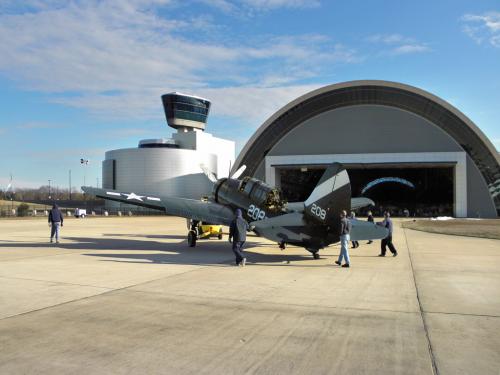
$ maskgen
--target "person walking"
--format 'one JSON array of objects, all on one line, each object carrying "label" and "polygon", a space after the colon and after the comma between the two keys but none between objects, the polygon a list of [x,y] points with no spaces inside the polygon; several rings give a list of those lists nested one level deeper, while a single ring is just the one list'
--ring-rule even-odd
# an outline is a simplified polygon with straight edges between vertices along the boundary
[{"label": "person walking", "polygon": [[50,243],[53,243],[53,239],[55,235],[56,243],[59,243],[60,233],[60,229],[63,225],[63,221],[64,219],[63,215],[56,204],[53,204],[53,206],[49,213],[48,221],[49,225],[51,228]]},{"label": "person walking", "polygon": [[[373,223],[374,223],[374,219],[373,215],[371,211],[368,211],[367,216],[367,221]],[[369,244],[373,243],[372,239],[371,241],[370,239],[367,244]]]},{"label": "person walking", "polygon": [[382,222],[378,223],[377,224],[382,226],[388,229],[389,232],[387,237],[381,240],[381,252],[378,256],[384,257],[386,253],[386,246],[390,248],[389,249],[393,255],[394,257],[398,255],[398,253],[395,247],[392,242],[393,227],[393,223],[390,217],[390,213],[388,211],[384,212],[384,219]]},{"label": "person walking", "polygon": [[[356,217],[355,212],[353,211],[351,211],[350,216],[350,220],[352,221],[357,220]],[[352,241],[352,247],[353,249],[359,247],[359,242],[357,241]]]},{"label": "person walking", "polygon": [[236,266],[245,266],[246,262],[246,257],[244,257],[242,250],[244,242],[246,241],[246,232],[249,230],[249,226],[245,219],[243,219],[241,209],[236,209],[235,217],[231,223],[230,227],[229,236],[229,242],[233,241],[232,242],[232,250],[235,255],[236,259]]},{"label": "person walking", "polygon": [[[341,218],[340,235],[341,251],[338,260],[334,262],[340,266],[346,268],[350,268],[350,261],[348,247],[349,247],[350,233],[352,226],[350,222],[347,218],[347,211],[343,210],[340,216]],[[342,265],[342,261],[344,259],[345,263],[346,264]]]}]

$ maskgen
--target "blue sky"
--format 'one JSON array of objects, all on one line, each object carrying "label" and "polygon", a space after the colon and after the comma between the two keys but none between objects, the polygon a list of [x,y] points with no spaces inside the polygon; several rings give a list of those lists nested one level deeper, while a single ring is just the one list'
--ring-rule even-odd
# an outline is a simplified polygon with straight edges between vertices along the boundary
[{"label": "blue sky", "polygon": [[[73,185],[95,184],[101,176],[101,164],[105,150],[136,146],[141,138],[168,137],[172,131],[165,124],[160,94],[176,90],[206,97],[213,102],[207,130],[215,135],[236,141],[238,151],[261,124],[278,109],[302,94],[325,85],[349,80],[372,79],[398,81],[424,89],[448,101],[471,118],[500,150],[500,2],[496,1],[425,0],[403,1],[239,0],[196,0],[30,1],[0,0],[0,187],[4,188],[13,173],[15,187],[38,187],[51,179],[53,185],[68,187],[68,171],[72,169]],[[85,171],[79,162],[81,156],[91,160]]]}]

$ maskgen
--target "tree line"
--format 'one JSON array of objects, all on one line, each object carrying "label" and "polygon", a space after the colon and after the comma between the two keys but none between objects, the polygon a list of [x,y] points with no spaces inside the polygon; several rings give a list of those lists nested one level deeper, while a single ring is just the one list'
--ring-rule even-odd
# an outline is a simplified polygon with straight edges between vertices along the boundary
[{"label": "tree line", "polygon": [[[56,187],[52,186],[44,185],[37,188],[16,188],[15,191],[7,190],[7,191],[0,189],[0,200],[30,201],[62,200],[69,200],[70,196],[69,189]],[[71,200],[95,200],[95,197],[86,195],[76,188],[72,188],[71,195]]]}]

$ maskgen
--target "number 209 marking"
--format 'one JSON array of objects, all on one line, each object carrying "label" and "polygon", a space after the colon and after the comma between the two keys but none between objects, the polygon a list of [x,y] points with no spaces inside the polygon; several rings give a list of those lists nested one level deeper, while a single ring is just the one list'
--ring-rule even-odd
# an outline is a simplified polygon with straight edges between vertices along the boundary
[{"label": "number 209 marking", "polygon": [[326,210],[322,209],[322,208],[314,203],[311,207],[310,212],[311,210],[311,213],[320,218],[323,220],[325,219],[326,215]]},{"label": "number 209 marking", "polygon": [[252,204],[253,205],[250,205],[247,212],[249,217],[255,220],[262,220],[264,219],[266,214],[265,211],[262,210]]}]

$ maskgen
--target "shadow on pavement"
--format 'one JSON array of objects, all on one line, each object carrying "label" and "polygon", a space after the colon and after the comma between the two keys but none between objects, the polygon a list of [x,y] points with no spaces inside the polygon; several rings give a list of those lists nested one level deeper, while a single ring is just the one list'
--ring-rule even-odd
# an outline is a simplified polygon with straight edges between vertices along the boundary
[{"label": "shadow on pavement", "polygon": [[[192,248],[187,245],[187,241],[168,243],[149,240],[110,238],[99,238],[65,237],[60,244],[18,242],[0,243],[0,248],[50,248],[66,250],[72,250],[103,251],[98,253],[84,253],[83,256],[100,257],[104,261],[113,262],[168,264],[202,265],[233,264],[234,256],[231,249],[231,244],[226,240],[211,239],[199,241],[196,247]],[[247,241],[244,247],[249,263],[264,265],[273,265],[294,266],[289,262],[306,261],[312,260],[312,256],[304,249],[304,255],[291,255],[286,250],[279,254],[264,254],[252,250],[262,247],[269,247],[269,244]],[[161,253],[144,253],[140,254],[120,253],[105,253],[105,251],[117,251],[153,251]],[[300,266],[313,267],[319,266],[314,264]],[[146,235],[137,237],[150,238]],[[167,236],[157,236],[162,239]]]}]

